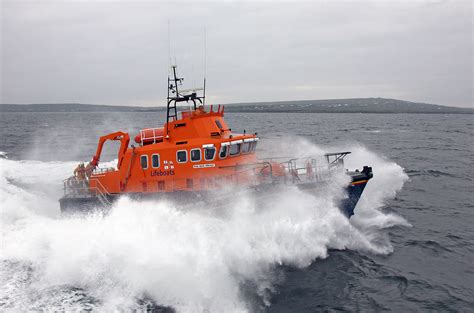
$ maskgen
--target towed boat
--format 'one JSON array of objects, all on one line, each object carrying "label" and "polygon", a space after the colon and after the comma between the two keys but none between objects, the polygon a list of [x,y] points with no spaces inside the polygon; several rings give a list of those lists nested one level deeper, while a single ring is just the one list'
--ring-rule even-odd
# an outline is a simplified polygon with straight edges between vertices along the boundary
[{"label": "towed boat", "polygon": [[[339,152],[301,158],[281,158],[259,159],[255,153],[259,140],[257,133],[233,133],[224,119],[224,105],[205,106],[205,79],[202,95],[198,95],[197,90],[181,90],[183,79],[177,77],[177,67],[172,65],[172,77],[168,79],[167,116],[163,127],[142,129],[134,138],[135,144],[130,144],[130,137],[128,133],[119,131],[100,137],[96,152],[87,166],[80,166],[74,171],[75,175],[64,180],[64,196],[59,200],[61,213],[86,213],[110,208],[119,197],[125,195],[135,198],[144,199],[150,198],[171,200],[184,205],[191,205],[198,200],[217,206],[225,204],[230,198],[245,192],[257,195],[268,195],[280,188],[292,186],[311,193],[319,193],[335,174],[343,172],[349,177],[344,196],[339,201],[339,208],[348,217],[352,216],[365,187],[373,175],[371,166],[364,166],[362,170],[349,171],[344,168],[344,159],[350,152]],[[116,168],[99,168],[102,147],[108,140],[120,142]],[[178,110],[179,103],[185,104]]]}]

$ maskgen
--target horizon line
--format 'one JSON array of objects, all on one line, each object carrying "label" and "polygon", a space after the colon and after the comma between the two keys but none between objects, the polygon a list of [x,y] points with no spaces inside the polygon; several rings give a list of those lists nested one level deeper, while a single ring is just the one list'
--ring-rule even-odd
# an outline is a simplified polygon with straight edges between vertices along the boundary
[{"label": "horizon line", "polygon": [[[407,100],[393,98],[375,97],[357,97],[355,98],[334,98],[318,99],[280,100],[276,100],[248,102],[241,102],[219,103],[222,105],[234,105],[259,104],[269,104],[286,102],[321,101],[351,100],[375,99],[393,100],[410,103],[419,104],[425,104],[437,106],[466,109],[474,109],[474,105],[468,106],[451,106],[440,104],[431,103],[425,102],[418,102]],[[39,102],[35,103],[0,103],[0,105],[16,105],[20,106],[27,105],[36,105],[49,104],[56,105],[61,104],[70,105],[75,104],[84,105],[107,106],[125,107],[148,108],[166,108],[166,105],[143,106],[143,105],[116,104],[101,104],[93,103],[71,102]],[[217,103],[213,105],[220,105]]]}]

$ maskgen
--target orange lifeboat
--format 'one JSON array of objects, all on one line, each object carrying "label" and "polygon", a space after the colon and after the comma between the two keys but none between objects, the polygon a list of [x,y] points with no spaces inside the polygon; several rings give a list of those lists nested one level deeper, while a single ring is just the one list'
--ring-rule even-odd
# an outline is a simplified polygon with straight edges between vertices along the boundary
[{"label": "orange lifeboat", "polygon": [[[295,185],[300,189],[315,193],[334,171],[343,169],[343,158],[351,152],[343,152],[325,155],[325,161],[321,163],[312,156],[303,160],[298,158],[275,161],[283,158],[259,159],[256,154],[258,140],[257,133],[234,133],[224,119],[224,106],[218,105],[215,112],[213,105],[205,107],[205,81],[202,95],[198,95],[195,90],[181,90],[182,78],[177,77],[176,66],[172,66],[173,78],[168,78],[169,83],[166,112],[166,121],[162,127],[142,129],[134,138],[137,145],[129,145],[131,139],[127,133],[119,131],[100,137],[96,151],[88,165],[89,170],[86,179],[69,178],[64,181],[64,196],[59,200],[62,213],[75,212],[77,208],[84,208],[84,212],[100,207],[108,207],[123,194],[136,198],[151,197],[161,197],[189,203],[211,197],[211,191],[240,190],[249,190],[258,194],[263,190],[274,190],[275,186]],[[362,172],[345,172],[353,178],[347,188],[348,196],[341,205],[345,214],[351,216],[365,186],[372,175],[372,169],[365,166]],[[105,141],[120,141],[116,167],[99,168],[101,154]],[[177,104],[185,102],[189,105],[186,109],[177,110]],[[233,196],[238,193],[231,192],[218,198]]]}]

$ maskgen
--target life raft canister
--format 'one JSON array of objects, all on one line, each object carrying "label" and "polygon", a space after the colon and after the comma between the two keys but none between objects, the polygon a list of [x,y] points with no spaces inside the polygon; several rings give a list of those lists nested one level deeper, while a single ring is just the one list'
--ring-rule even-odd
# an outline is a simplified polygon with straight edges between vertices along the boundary
[{"label": "life raft canister", "polygon": [[150,128],[146,129],[142,129],[138,135],[136,135],[134,139],[136,143],[145,145],[148,144],[159,142],[163,141],[164,132],[164,128]]}]

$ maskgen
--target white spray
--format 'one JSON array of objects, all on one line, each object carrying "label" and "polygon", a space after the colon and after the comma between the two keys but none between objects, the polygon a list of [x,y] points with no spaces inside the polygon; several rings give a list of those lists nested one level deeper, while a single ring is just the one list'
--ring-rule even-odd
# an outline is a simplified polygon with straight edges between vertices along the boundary
[{"label": "white spray", "polygon": [[[253,197],[241,197],[218,214],[205,208],[196,207],[189,211],[182,211],[171,203],[147,201],[137,202],[124,197],[115,204],[111,214],[106,217],[60,218],[58,200],[61,194],[61,182],[74,167],[74,162],[48,162],[0,160],[1,241],[0,260],[9,265],[2,268],[0,296],[2,306],[13,310],[37,309],[44,306],[61,310],[85,309],[77,300],[57,300],[57,293],[38,296],[56,286],[73,286],[81,288],[92,298],[99,300],[91,306],[103,310],[134,309],[137,299],[148,297],[161,305],[170,306],[181,312],[208,311],[212,312],[249,311],[248,306],[239,289],[243,282],[252,282],[267,304],[269,300],[264,290],[272,290],[272,269],[281,264],[298,267],[308,266],[318,258],[328,257],[328,249],[353,249],[385,254],[393,251],[384,231],[388,226],[409,224],[398,215],[382,213],[379,208],[399,190],[407,179],[401,167],[376,155],[362,147],[352,147],[353,154],[346,160],[349,169],[371,164],[375,177],[369,184],[350,222],[335,207],[334,198],[342,189],[342,183],[338,182],[328,187],[324,195],[316,197],[292,188],[277,193],[264,205],[257,204]],[[322,152],[320,148],[307,146],[306,152],[309,148]]]}]

